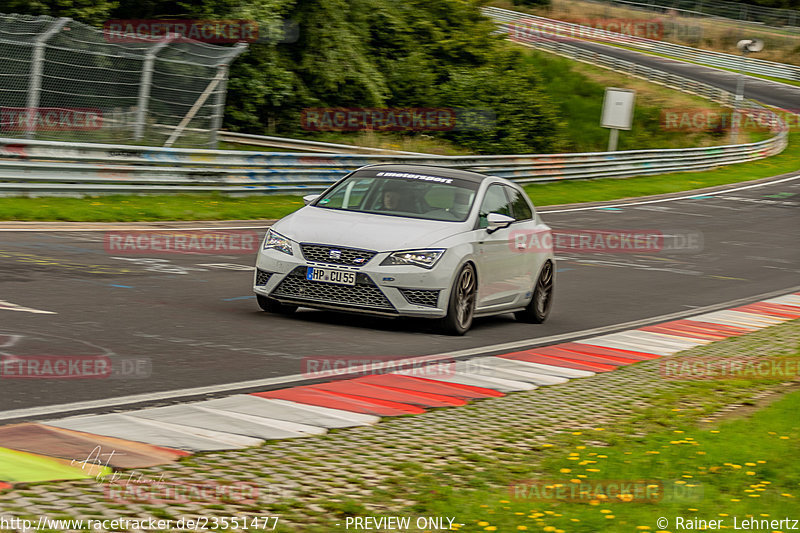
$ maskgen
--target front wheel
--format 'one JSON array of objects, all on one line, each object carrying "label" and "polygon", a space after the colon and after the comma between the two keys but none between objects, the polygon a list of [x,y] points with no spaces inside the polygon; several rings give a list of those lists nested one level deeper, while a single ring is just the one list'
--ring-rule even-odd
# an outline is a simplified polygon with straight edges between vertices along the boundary
[{"label": "front wheel", "polygon": [[441,321],[440,325],[443,332],[453,335],[464,335],[472,326],[477,288],[475,267],[469,263],[463,266],[456,278],[451,291],[448,307],[447,314]]},{"label": "front wheel", "polygon": [[262,310],[272,313],[286,314],[290,314],[297,310],[298,306],[287,304],[283,304],[276,300],[262,295],[256,295],[258,303]]},{"label": "front wheel", "polygon": [[524,310],[515,313],[515,318],[521,322],[532,323],[543,323],[547,319],[552,305],[554,284],[554,279],[553,264],[548,260],[542,269],[541,273],[534,288],[533,295],[531,301]]}]

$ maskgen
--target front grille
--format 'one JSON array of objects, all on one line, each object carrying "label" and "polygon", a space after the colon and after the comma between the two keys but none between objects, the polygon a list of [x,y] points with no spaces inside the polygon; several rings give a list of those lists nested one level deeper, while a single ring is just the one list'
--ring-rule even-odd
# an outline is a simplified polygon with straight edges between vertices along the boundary
[{"label": "front grille", "polygon": [[347,307],[395,311],[393,306],[382,292],[367,275],[360,272],[356,274],[356,285],[352,286],[327,283],[307,280],[305,276],[306,267],[297,267],[281,281],[271,295],[276,298],[285,298],[297,301],[303,301]]},{"label": "front grille", "polygon": [[304,244],[299,245],[306,260],[310,261],[334,264],[357,266],[364,266],[377,252],[373,251],[363,250],[326,245]]},{"label": "front grille", "polygon": [[409,289],[399,289],[408,302],[412,304],[429,307],[437,307],[440,290]]},{"label": "front grille", "polygon": [[259,269],[257,269],[255,280],[255,286],[263,286],[267,284],[273,273],[264,271]]}]

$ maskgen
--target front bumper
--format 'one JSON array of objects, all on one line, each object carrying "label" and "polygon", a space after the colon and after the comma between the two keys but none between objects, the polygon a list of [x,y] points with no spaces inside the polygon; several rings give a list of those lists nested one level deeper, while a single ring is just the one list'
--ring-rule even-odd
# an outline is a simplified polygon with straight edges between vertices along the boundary
[{"label": "front bumper", "polygon": [[[429,269],[413,266],[381,266],[381,262],[388,256],[389,252],[378,253],[363,266],[357,267],[307,260],[296,244],[292,256],[275,250],[261,250],[258,255],[254,280],[254,292],[285,303],[318,308],[387,316],[402,316],[436,318],[445,316],[453,275],[457,267],[455,254],[445,253],[433,268]],[[351,286],[306,280],[306,269],[310,266],[356,272],[356,286]]]}]

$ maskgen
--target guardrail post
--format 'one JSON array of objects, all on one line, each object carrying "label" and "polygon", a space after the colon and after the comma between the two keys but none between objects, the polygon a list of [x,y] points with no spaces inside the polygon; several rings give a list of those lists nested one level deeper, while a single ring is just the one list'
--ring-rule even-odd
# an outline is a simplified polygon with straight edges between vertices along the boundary
[{"label": "guardrail post", "polygon": [[146,53],[142,70],[142,74],[137,103],[137,109],[134,128],[134,139],[138,141],[143,137],[146,122],[146,118],[155,59],[158,52],[170,43],[174,38],[168,37],[158,43]]},{"label": "guardrail post", "polygon": [[31,113],[36,113],[36,109],[39,105],[44,57],[46,42],[65,25],[73,19],[63,17],[56,20],[50,28],[42,34],[35,38],[32,59],[31,78],[29,84],[27,104],[26,138],[31,139],[34,135],[36,131],[36,123],[35,114],[32,118]]}]

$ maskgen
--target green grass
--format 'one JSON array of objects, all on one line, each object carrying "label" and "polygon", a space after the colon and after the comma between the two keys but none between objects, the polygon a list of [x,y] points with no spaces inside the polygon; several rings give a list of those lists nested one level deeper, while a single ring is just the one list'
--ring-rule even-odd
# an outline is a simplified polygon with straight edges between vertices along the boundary
[{"label": "green grass", "polygon": [[[721,520],[732,530],[734,516],[740,522],[750,516],[760,519],[796,518],[800,493],[800,471],[795,460],[800,433],[800,392],[794,392],[746,419],[731,420],[715,427],[701,428],[683,425],[639,438],[593,432],[579,432],[572,446],[559,449],[537,469],[539,479],[571,485],[571,480],[600,483],[604,480],[653,480],[655,484],[650,501],[623,501],[598,491],[601,497],[569,502],[556,498],[549,500],[532,497],[533,491],[482,491],[468,495],[443,491],[414,510],[423,515],[455,516],[464,526],[459,531],[557,531],[582,532],[611,531],[676,531],[675,518]],[[612,442],[609,446],[593,446],[589,441],[599,438]],[[668,518],[668,527],[656,527],[658,517]],[[508,479],[509,487],[518,481]]]},{"label": "green grass", "polygon": [[0,220],[37,221],[125,222],[132,221],[182,220],[215,220],[280,218],[294,211],[303,205],[302,198],[298,196],[267,196],[233,197],[218,195],[198,194],[200,195],[144,196],[120,195],[80,198],[28,198],[18,197],[0,198]]}]

